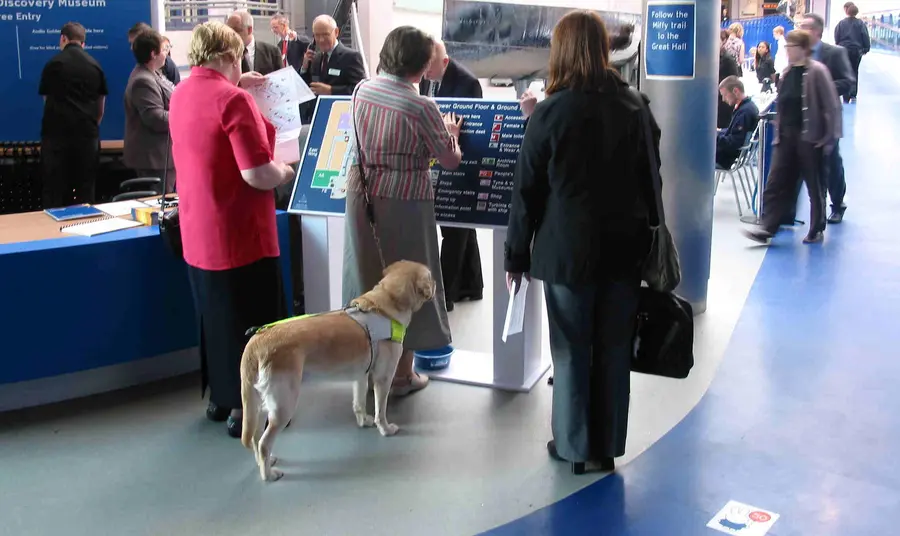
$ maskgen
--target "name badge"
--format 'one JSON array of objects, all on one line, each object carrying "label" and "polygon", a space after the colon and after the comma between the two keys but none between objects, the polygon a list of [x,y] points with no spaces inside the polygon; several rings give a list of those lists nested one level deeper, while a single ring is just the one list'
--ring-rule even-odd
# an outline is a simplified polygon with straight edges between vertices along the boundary
[{"label": "name badge", "polygon": [[331,76],[340,76],[341,72],[341,70],[339,69],[333,69],[333,68],[328,70],[328,75]]}]

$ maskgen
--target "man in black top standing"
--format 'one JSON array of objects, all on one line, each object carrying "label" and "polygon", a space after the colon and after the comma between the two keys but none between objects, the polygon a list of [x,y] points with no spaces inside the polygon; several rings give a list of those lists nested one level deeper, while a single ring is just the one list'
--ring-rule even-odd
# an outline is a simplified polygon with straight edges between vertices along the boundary
[{"label": "man in black top standing", "polygon": [[41,150],[43,174],[43,208],[55,208],[74,204],[94,202],[96,176],[99,168],[99,125],[103,117],[108,90],[104,73],[100,65],[83,49],[86,33],[85,28],[77,22],[69,22],[62,26],[60,40],[61,51],[44,66],[38,92],[45,100],[41,137]]},{"label": "man in black top standing", "polygon": [[[466,300],[480,300],[483,296],[483,275],[477,238],[475,229],[441,226],[442,243],[441,248],[441,265],[443,276],[447,310],[453,310],[455,302]],[[448,56],[445,45],[441,41],[436,41],[434,54],[430,67],[420,85],[420,94],[432,97],[483,98],[482,86],[476,77],[464,67]]]},{"label": "man in black top standing", "polygon": [[835,44],[844,47],[847,51],[851,67],[856,80],[850,89],[849,95],[845,98],[845,102],[852,102],[856,100],[858,87],[859,67],[862,56],[869,52],[871,45],[870,38],[866,24],[857,18],[859,11],[858,7],[852,2],[847,2],[844,6],[847,17],[839,22],[834,31]]}]

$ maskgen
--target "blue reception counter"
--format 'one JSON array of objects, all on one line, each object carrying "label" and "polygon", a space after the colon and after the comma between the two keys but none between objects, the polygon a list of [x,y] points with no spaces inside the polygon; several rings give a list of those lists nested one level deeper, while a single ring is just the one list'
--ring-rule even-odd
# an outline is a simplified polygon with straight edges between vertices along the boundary
[{"label": "blue reception counter", "polygon": [[[168,252],[156,227],[139,227],[89,238],[60,235],[57,224],[41,213],[0,216],[0,411],[59,401],[135,385],[197,370],[199,363],[193,303],[185,265]],[[290,308],[292,297],[287,212],[277,213],[285,294]]]}]

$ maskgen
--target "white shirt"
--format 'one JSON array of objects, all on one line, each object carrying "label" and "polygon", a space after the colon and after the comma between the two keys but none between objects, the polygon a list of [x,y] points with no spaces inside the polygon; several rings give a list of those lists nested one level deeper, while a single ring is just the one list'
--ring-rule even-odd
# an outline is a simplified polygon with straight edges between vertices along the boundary
[{"label": "white shirt", "polygon": [[781,74],[788,66],[787,48],[785,39],[783,36],[776,39],[777,45],[777,51],[774,58],[774,68],[777,74]]},{"label": "white shirt", "polygon": [[251,42],[246,47],[246,55],[249,68],[250,72],[255,70],[255,38],[251,36]]}]

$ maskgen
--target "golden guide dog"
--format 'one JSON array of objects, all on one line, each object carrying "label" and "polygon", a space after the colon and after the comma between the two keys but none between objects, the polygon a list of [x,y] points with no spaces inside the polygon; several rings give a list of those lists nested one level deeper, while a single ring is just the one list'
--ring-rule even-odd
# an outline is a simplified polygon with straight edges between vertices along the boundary
[{"label": "golden guide dog", "polygon": [[[360,427],[377,426],[383,436],[393,435],[399,430],[396,425],[387,422],[386,407],[392,382],[403,349],[402,340],[413,313],[434,296],[435,284],[429,269],[421,264],[409,261],[399,261],[388,266],[383,273],[383,279],[370,291],[351,302],[349,309],[277,322],[258,329],[248,343],[242,356],[241,369],[243,412],[242,444],[253,451],[264,481],[276,481],[284,474],[271,466],[276,462],[271,453],[276,436],[291,420],[298,404],[299,388],[305,370],[353,379],[353,410]],[[375,399],[375,417],[365,413],[369,377],[374,385]],[[268,423],[263,433],[259,426],[260,409],[267,410]]]}]

